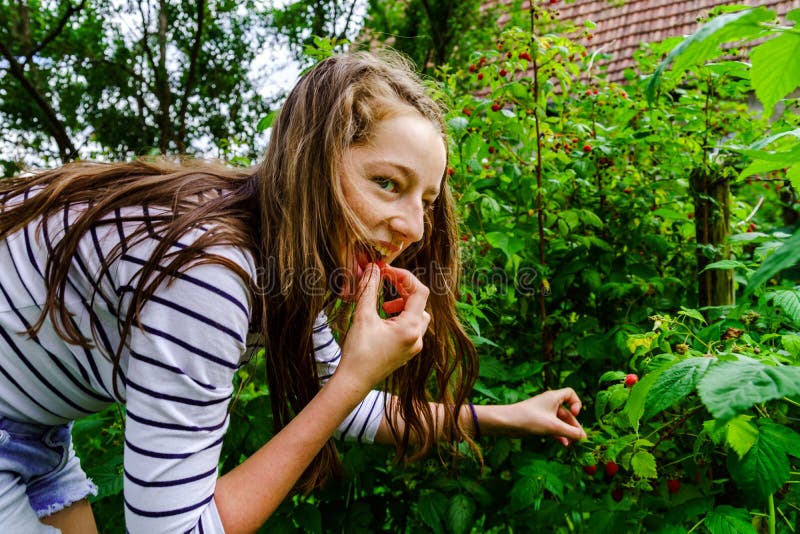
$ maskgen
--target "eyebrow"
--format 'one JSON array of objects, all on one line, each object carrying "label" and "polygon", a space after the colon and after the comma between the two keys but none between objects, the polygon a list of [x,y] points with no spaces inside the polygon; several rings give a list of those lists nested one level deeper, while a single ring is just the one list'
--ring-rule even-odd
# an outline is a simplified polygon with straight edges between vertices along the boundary
[{"label": "eyebrow", "polygon": [[[414,170],[401,163],[383,160],[379,164],[391,166],[401,173],[404,177],[409,178],[420,183],[420,178]],[[433,196],[438,197],[442,190],[438,187],[430,187],[425,189],[425,193],[435,195]]]}]

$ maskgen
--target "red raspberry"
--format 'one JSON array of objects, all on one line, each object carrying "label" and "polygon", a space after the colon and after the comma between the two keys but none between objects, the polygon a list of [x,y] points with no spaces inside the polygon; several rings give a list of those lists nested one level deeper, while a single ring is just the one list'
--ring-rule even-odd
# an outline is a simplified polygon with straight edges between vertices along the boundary
[{"label": "red raspberry", "polygon": [[619,467],[617,463],[613,461],[608,461],[605,465],[605,473],[610,477],[612,477],[616,475],[619,469]]}]

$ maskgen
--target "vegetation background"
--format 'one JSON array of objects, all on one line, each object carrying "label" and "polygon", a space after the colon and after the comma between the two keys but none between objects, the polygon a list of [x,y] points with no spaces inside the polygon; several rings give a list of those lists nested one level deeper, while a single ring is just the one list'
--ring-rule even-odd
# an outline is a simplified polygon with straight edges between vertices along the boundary
[{"label": "vegetation background", "polygon": [[[391,449],[348,445],[342,449],[347,476],[323,490],[287,500],[264,528],[264,532],[711,532],[800,532],[800,205],[800,130],[796,90],[800,83],[800,9],[779,20],[769,8],[719,8],[694,36],[643,45],[623,84],[610,82],[597,64],[602,55],[577,43],[592,34],[593,23],[571,28],[557,20],[558,1],[488,7],[474,0],[295,1],[276,7],[261,2],[148,0],[0,2],[0,121],[6,146],[0,161],[7,177],[30,165],[54,165],[77,158],[115,159],[176,153],[223,158],[238,166],[254,161],[282,96],[264,97],[259,90],[272,67],[254,75],[250,65],[267,47],[284,46],[302,68],[341,48],[391,44],[414,59],[449,105],[452,185],[461,209],[463,258],[467,267],[459,307],[481,353],[481,370],[473,401],[510,403],[553,387],[572,386],[586,402],[582,419],[590,438],[566,450],[548,439],[483,438],[484,463],[462,459],[455,468],[437,454],[410,466],[393,463]],[[77,423],[74,436],[83,464],[101,488],[93,506],[103,532],[124,532],[121,487],[123,413],[114,408]],[[272,433],[262,359],[243,372],[219,468],[229,470],[268,439]],[[511,17],[501,28],[496,22],[501,12]]]}]

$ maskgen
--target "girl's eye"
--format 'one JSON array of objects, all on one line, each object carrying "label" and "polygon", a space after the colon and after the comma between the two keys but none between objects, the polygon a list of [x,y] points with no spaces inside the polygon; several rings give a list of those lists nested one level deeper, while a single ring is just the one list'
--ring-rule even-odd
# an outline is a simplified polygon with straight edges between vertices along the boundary
[{"label": "girl's eye", "polygon": [[380,188],[390,192],[396,191],[397,185],[395,181],[389,178],[379,176],[374,178],[373,180]]}]

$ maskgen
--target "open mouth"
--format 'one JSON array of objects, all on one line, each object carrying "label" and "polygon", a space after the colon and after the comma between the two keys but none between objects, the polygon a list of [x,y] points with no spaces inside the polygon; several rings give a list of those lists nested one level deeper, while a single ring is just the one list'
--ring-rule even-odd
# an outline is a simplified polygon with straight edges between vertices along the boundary
[{"label": "open mouth", "polygon": [[392,257],[398,253],[403,248],[386,244],[372,242],[374,243],[359,243],[356,248],[356,258],[359,269],[364,269],[367,264],[380,262],[384,263],[388,263]]}]

